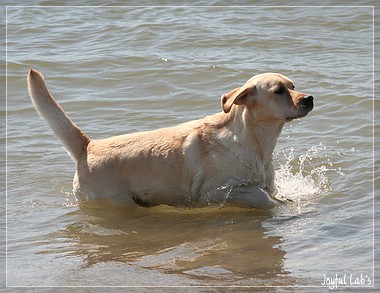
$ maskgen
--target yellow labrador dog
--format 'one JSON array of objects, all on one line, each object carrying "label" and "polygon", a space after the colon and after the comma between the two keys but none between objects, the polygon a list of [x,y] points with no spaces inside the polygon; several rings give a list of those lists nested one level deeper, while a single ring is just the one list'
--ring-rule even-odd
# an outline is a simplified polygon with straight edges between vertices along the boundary
[{"label": "yellow labrador dog", "polygon": [[176,126],[152,131],[116,136],[99,140],[92,140],[76,126],[50,94],[41,73],[31,68],[28,75],[28,90],[35,109],[48,123],[77,164],[77,168],[73,183],[73,190],[78,200],[110,199],[118,204],[124,203],[128,206],[153,206],[161,204],[176,206],[199,207],[216,204],[265,209],[274,207],[277,201],[272,156],[276,142],[285,122],[306,116],[313,107],[313,96],[295,91],[293,81],[283,75],[276,73],[266,73],[253,76],[242,86],[229,91],[221,97],[223,112]]}]

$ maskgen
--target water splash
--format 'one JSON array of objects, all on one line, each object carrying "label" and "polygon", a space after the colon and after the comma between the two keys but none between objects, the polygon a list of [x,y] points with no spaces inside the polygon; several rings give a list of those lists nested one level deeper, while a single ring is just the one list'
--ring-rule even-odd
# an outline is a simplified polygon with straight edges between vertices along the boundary
[{"label": "water splash", "polygon": [[[334,178],[337,174],[343,176],[345,175],[339,166],[334,162],[336,157],[341,157],[340,153],[327,148],[323,143],[310,147],[305,153],[296,155],[295,150],[293,147],[287,149],[279,152],[274,155],[274,163],[277,164],[275,175],[275,183],[278,192],[275,197],[281,200],[299,202],[308,199],[313,199],[333,192],[331,178]],[[210,206],[215,206],[224,207],[231,193],[234,188],[248,185],[250,183],[241,178],[238,177],[230,179],[226,184],[207,194],[201,198],[201,202],[205,202]]]},{"label": "water splash", "polygon": [[332,187],[331,182],[328,176],[330,172],[337,173],[341,175],[345,175],[342,171],[340,167],[335,168],[331,160],[332,156],[331,152],[328,151],[326,146],[320,143],[319,145],[314,145],[303,154],[296,156],[293,147],[275,154],[275,160],[280,162],[279,167],[276,171],[276,175],[275,182],[278,190],[278,194],[294,201],[298,201],[302,199],[314,198],[332,191]]}]

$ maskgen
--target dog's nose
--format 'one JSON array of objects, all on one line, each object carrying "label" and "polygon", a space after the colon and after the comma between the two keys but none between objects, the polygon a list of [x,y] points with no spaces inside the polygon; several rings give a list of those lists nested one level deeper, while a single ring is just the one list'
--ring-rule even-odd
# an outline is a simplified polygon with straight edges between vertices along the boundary
[{"label": "dog's nose", "polygon": [[313,108],[313,103],[314,97],[310,95],[306,96],[304,96],[302,100],[302,105],[305,107],[309,108]]}]

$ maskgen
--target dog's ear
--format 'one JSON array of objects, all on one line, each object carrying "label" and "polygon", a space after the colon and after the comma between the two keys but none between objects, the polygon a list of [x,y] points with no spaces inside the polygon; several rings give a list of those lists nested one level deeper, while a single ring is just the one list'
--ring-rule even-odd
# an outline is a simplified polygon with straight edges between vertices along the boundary
[{"label": "dog's ear", "polygon": [[227,93],[222,95],[221,98],[222,106],[223,110],[225,113],[229,113],[231,109],[233,104],[239,105],[246,104],[247,106],[248,100],[248,96],[253,95],[255,91],[255,86],[250,86],[244,85],[244,86],[236,88]]}]

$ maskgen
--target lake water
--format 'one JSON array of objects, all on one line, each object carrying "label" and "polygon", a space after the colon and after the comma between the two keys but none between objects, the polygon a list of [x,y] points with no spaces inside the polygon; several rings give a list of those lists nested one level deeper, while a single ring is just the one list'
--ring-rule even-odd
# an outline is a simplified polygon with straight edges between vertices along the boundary
[{"label": "lake water", "polygon": [[[378,174],[374,175],[374,166],[379,167],[380,160],[374,161],[373,7],[7,7],[7,76],[1,72],[1,81],[7,81],[7,108],[1,111],[7,119],[7,139],[1,139],[2,146],[7,146],[7,166],[6,205],[1,211],[6,227],[6,286],[26,291],[32,288],[39,292],[50,292],[51,288],[72,286],[71,292],[104,292],[105,288],[116,290],[148,290],[147,286],[156,286],[157,292],[174,292],[181,286],[181,290],[215,292],[222,290],[253,291],[264,289],[275,292],[292,291],[318,292],[339,282],[339,287],[372,287],[374,283],[374,192],[380,187]],[[133,211],[78,204],[71,190],[75,165],[45,122],[38,117],[27,94],[26,77],[30,67],[40,70],[45,76],[52,92],[73,120],[93,139],[169,126],[219,112],[221,94],[241,85],[251,76],[263,72],[281,72],[294,80],[298,90],[312,94],[315,98],[315,108],[306,118],[286,124],[275,149],[274,160],[278,189],[294,202],[266,212],[246,209],[213,207],[198,209],[182,209],[163,206]]]}]

